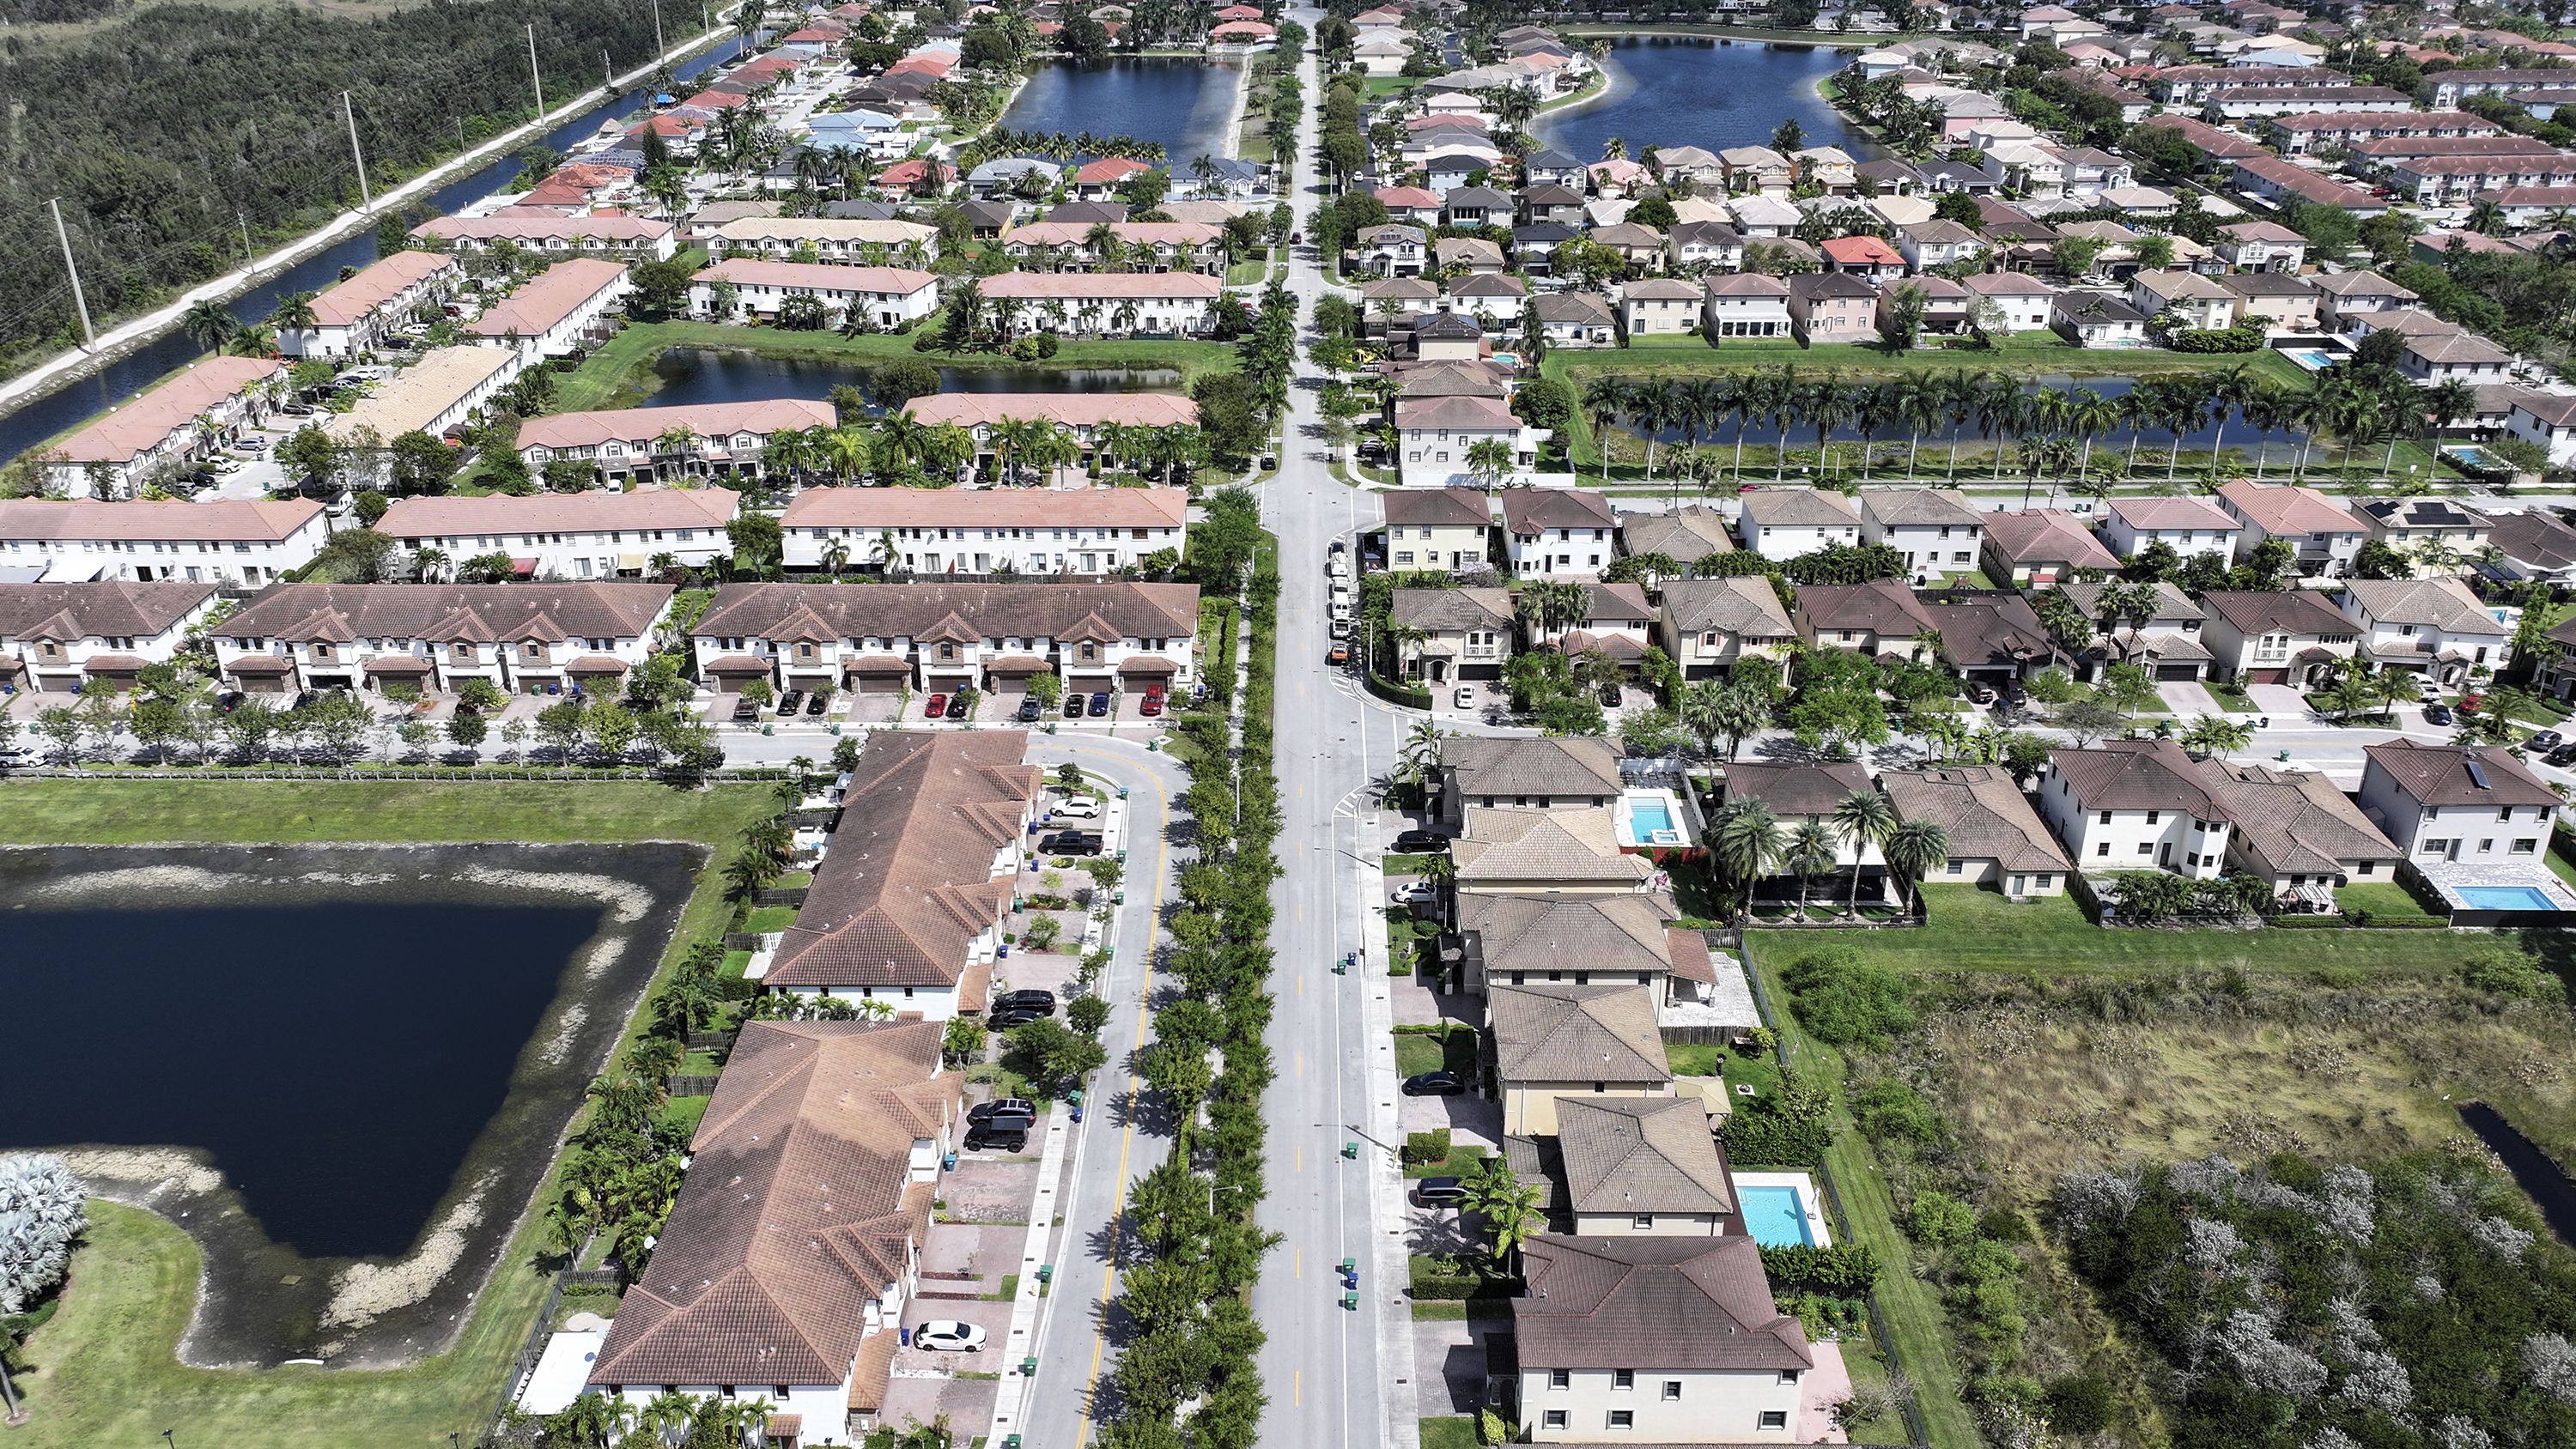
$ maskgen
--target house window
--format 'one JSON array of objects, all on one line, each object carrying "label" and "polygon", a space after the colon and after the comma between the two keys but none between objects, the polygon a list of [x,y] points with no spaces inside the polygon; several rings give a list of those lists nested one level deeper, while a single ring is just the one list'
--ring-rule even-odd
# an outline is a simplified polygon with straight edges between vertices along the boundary
[{"label": "house window", "polygon": [[1673,1381],[1669,1380],[1663,1382],[1661,1396],[1662,1400],[1668,1402],[1675,1402],[1681,1399],[1683,1386],[1682,1381]]},{"label": "house window", "polygon": [[2099,812],[2098,819],[2098,823],[2106,825],[2112,823],[2112,812],[2106,809]]},{"label": "house window", "polygon": [[1569,1411],[1561,1409],[1551,1409],[1543,1412],[1543,1427],[1551,1429],[1563,1429],[1568,1427],[1569,1419]]},{"label": "house window", "polygon": [[1634,1371],[1630,1369],[1615,1369],[1613,1373],[1612,1387],[1616,1390],[1629,1390],[1634,1388]]},{"label": "house window", "polygon": [[1570,1370],[1565,1368],[1549,1369],[1549,1388],[1553,1390],[1564,1390],[1570,1388]]},{"label": "house window", "polygon": [[[2053,888],[2054,884],[2054,878],[2053,873],[2038,873],[2032,879],[2034,888],[2043,890]],[[2368,868],[2365,864],[2364,871],[2366,872]]]},{"label": "house window", "polygon": [[2525,838],[2516,840],[2511,843],[2511,853],[2525,855],[2534,853],[2537,845],[2536,839]]},{"label": "house window", "polygon": [[1613,1429],[1633,1429],[1633,1410],[1610,1410],[1607,1415],[1607,1427]]},{"label": "house window", "polygon": [[1787,1413],[1783,1410],[1765,1410],[1760,1412],[1758,1420],[1758,1428],[1764,1430],[1785,1430],[1787,1426]]},{"label": "house window", "polygon": [[[1650,1214],[1632,1215],[1632,1229],[1636,1231],[1651,1231],[1654,1226],[1654,1216]],[[1622,1382],[1618,1387],[1626,1387],[1631,1386]],[[1624,1376],[1629,1372],[1624,1370],[1620,1373]]]},{"label": "house window", "polygon": [[2145,824],[2152,826],[2158,824],[2160,820],[2160,811],[2150,809],[2146,814]]}]

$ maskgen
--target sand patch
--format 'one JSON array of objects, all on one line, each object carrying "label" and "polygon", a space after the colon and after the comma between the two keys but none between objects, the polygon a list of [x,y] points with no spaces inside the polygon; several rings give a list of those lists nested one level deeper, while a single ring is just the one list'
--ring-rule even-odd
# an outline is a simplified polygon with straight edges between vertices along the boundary
[{"label": "sand patch", "polygon": [[560,1066],[565,1062],[588,1016],[587,1005],[576,1003],[563,1013],[558,1028],[541,1050],[540,1057],[547,1066]]},{"label": "sand patch", "polygon": [[482,1220],[482,1196],[490,1178],[486,1176],[433,1227],[412,1256],[392,1264],[357,1264],[343,1271],[334,1284],[331,1300],[320,1319],[323,1327],[364,1327],[381,1314],[411,1305],[427,1296],[461,1259],[466,1248],[468,1231]]},{"label": "sand patch", "polygon": [[239,888],[254,879],[248,875],[173,864],[88,872],[41,884],[31,894],[38,900],[73,898],[108,893],[159,892],[209,892]]},{"label": "sand patch", "polygon": [[221,1175],[209,1165],[176,1149],[132,1148],[128,1149],[82,1149],[58,1153],[75,1174],[85,1179],[100,1179],[137,1184],[153,1195],[171,1191],[192,1196],[211,1193],[223,1187]]},{"label": "sand patch", "polygon": [[606,903],[616,924],[627,925],[642,920],[654,902],[651,891],[611,876],[573,872],[543,872],[471,866],[458,878],[475,883],[522,891],[578,895]]}]

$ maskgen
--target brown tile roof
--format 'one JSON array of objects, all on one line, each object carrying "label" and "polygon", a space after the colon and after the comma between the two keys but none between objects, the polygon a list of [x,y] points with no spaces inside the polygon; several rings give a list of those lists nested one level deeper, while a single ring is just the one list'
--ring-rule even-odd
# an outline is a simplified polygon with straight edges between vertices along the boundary
[{"label": "brown tile roof", "polygon": [[1749,1235],[1594,1237],[1540,1235],[1524,1247],[1526,1292],[1513,1303],[1517,1357],[1523,1368],[1626,1368],[1728,1370],[1803,1370],[1814,1362],[1797,1320],[1779,1314],[1762,1267],[1759,1246]]},{"label": "brown tile roof", "polygon": [[2285,631],[2295,636],[2353,638],[2359,627],[2316,595],[2314,591],[2293,589],[2280,591],[2211,591],[2201,596],[2201,606],[2245,634]]},{"label": "brown tile roof", "polygon": [[808,488],[791,501],[781,518],[782,527],[1056,527],[1175,528],[1184,524],[1188,499],[1185,490],[1174,488],[990,489]]},{"label": "brown tile roof", "polygon": [[893,1340],[891,1325],[867,1336],[867,1312],[890,1285],[904,1281],[927,1228],[931,1184],[908,1181],[914,1141],[944,1140],[956,1108],[957,1078],[940,1073],[941,1023],[754,1022],[743,1027],[694,1141],[689,1174],[643,1278],[624,1299],[587,1382],[594,1384],[840,1384],[865,1337]]},{"label": "brown tile roof", "polygon": [[0,638],[25,638],[69,642],[91,637],[154,637],[171,628],[213,596],[216,586],[206,583],[109,581],[105,582],[0,584]]},{"label": "brown tile roof", "polygon": [[1863,513],[1884,525],[1925,525],[1980,526],[1986,517],[1959,492],[1948,489],[1877,489],[1862,494]]},{"label": "brown tile roof", "polygon": [[2230,843],[2249,852],[2269,874],[2334,874],[2339,862],[2351,860],[2393,860],[2402,854],[2356,805],[2320,773],[2312,771],[2284,772],[2253,764],[2237,764],[2211,759],[2198,766],[2218,797],[2226,802],[2237,827]]},{"label": "brown tile roof", "polygon": [[1855,585],[1810,585],[1798,589],[1797,622],[1801,633],[1812,641],[1822,632],[1865,631],[1882,637],[1909,638],[1919,631],[1937,630],[1936,624],[1904,584],[1883,580]]},{"label": "brown tile roof", "polygon": [[310,305],[320,326],[345,326],[360,320],[391,298],[425,278],[456,267],[455,259],[439,253],[405,250],[380,259],[312,297]]},{"label": "brown tile roof", "polygon": [[645,636],[675,593],[671,585],[650,583],[534,582],[494,585],[371,584],[287,584],[275,585],[223,623],[219,634],[234,639],[262,637],[294,642],[350,642],[364,638],[425,639],[435,641],[558,642],[568,638]]},{"label": "brown tile roof", "polygon": [[284,364],[274,359],[217,356],[194,364],[186,371],[114,409],[58,443],[36,451],[39,457],[71,463],[106,462],[122,464],[192,424],[195,418],[263,380],[283,371]]},{"label": "brown tile roof", "polygon": [[2014,668],[2051,657],[2053,645],[2029,603],[2013,592],[1946,590],[1918,592],[1917,598],[1941,625],[1944,658],[1957,668]]},{"label": "brown tile roof", "polygon": [[1854,793],[1874,793],[1874,787],[1866,765],[1851,761],[1813,764],[1734,763],[1726,767],[1725,790],[1727,799],[1759,799],[1780,817],[1830,817],[1843,800]]},{"label": "brown tile roof", "polygon": [[[2454,745],[2433,745],[2403,739],[2365,747],[2368,763],[2386,773],[2403,792],[2421,805],[2557,806],[2559,797],[2502,748],[2494,746],[2467,748]],[[2477,765],[2476,775],[2468,766]]]},{"label": "brown tile roof", "polygon": [[1038,766],[1025,764],[1025,731],[876,733],[863,746],[832,847],[817,868],[804,905],[784,936],[765,981],[774,986],[845,987],[949,987],[959,982],[975,938],[996,925],[1011,895],[1013,877],[993,874],[996,858],[1016,845],[1043,778]]},{"label": "brown tile roof", "polygon": [[1488,983],[1488,1003],[1499,1074],[1505,1082],[1596,1081],[1626,1085],[1664,1085],[1671,1080],[1650,989],[1642,985],[1539,983],[1515,986]]},{"label": "brown tile roof", "polygon": [[1617,528],[1618,519],[1606,498],[1596,492],[1565,488],[1511,488],[1502,491],[1502,510],[1506,529],[1515,534],[1531,535],[1550,528]]},{"label": "brown tile roof", "polygon": [[1420,526],[1485,527],[1492,521],[1488,496],[1481,490],[1465,488],[1440,488],[1436,489],[1398,489],[1382,495],[1385,521],[1392,525]]},{"label": "brown tile roof", "polygon": [[912,584],[866,586],[776,583],[724,585],[692,633],[699,638],[718,636],[775,637],[768,632],[805,610],[834,627],[840,636],[937,638],[943,626],[961,639],[1021,635],[1066,639],[1085,637],[1080,631],[1112,631],[1116,637],[1190,638],[1196,630],[1198,590],[1196,585],[1117,582],[1090,583]]},{"label": "brown tile roof", "polygon": [[1736,1201],[1724,1158],[1710,1130],[1706,1110],[1698,1098],[1596,1099],[1566,1097],[1558,1100],[1558,1146],[1572,1210],[1578,1213],[1734,1213]]},{"label": "brown tile roof", "polygon": [[1445,773],[1455,778],[1460,793],[1469,797],[1557,796],[1616,796],[1622,787],[1617,754],[1605,741],[1591,737],[1511,738],[1452,735],[1441,742],[1439,759]]},{"label": "brown tile roof", "polygon": [[558,262],[485,311],[465,327],[468,334],[484,337],[537,337],[564,320],[605,289],[622,284],[626,273],[624,263],[598,258],[579,258]]},{"label": "brown tile roof", "polygon": [[321,515],[324,505],[311,500],[228,500],[208,502],[0,499],[0,540],[214,541],[274,542],[286,539]]},{"label": "brown tile roof", "polygon": [[1665,581],[1661,588],[1664,613],[1674,628],[1687,635],[1712,631],[1758,639],[1788,639],[1797,631],[1768,578],[1758,576]]},{"label": "brown tile roof", "polygon": [[1487,973],[1580,969],[1603,972],[1664,974],[1673,969],[1666,924],[1680,914],[1672,898],[1663,894],[1577,895],[1536,892],[1462,895],[1457,903],[1460,930],[1476,933]]},{"label": "brown tile roof", "polygon": [[2085,810],[2182,810],[2202,820],[2232,820],[2232,814],[2179,745],[2167,740],[2119,740],[2102,742],[2088,749],[2063,748],[2050,751],[2050,762],[2063,775],[2076,803]]},{"label": "brown tile roof", "polygon": [[1468,888],[1493,883],[1533,882],[1632,885],[1652,878],[1653,866],[1641,856],[1618,850],[1612,811],[1607,806],[1544,810],[1470,806],[1464,812],[1467,836],[1451,843],[1457,881]]},{"label": "brown tile roof", "polygon": [[1916,771],[1891,771],[1880,781],[1900,821],[1929,820],[1943,827],[1949,838],[1949,856],[1965,859],[1993,859],[2007,872],[2055,872],[2069,870],[2069,862],[2008,772],[1991,766],[1954,766]]},{"label": "brown tile roof", "polygon": [[538,532],[600,532],[633,529],[722,528],[740,507],[741,495],[731,489],[714,487],[698,489],[647,488],[628,492],[595,489],[572,493],[462,495],[405,497],[394,502],[377,525],[377,531],[397,539]]}]

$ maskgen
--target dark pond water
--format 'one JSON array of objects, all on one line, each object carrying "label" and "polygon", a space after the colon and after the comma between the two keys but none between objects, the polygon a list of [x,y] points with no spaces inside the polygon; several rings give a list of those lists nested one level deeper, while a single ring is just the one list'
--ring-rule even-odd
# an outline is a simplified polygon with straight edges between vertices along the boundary
[{"label": "dark pond water", "polygon": [[[837,361],[775,358],[722,350],[675,348],[664,352],[653,366],[660,385],[643,403],[652,407],[788,397],[824,400],[836,385],[866,385],[868,369]],[[1079,393],[1164,391],[1179,388],[1180,373],[1167,369],[1059,369],[1005,366],[940,367],[941,391],[987,393]]]},{"label": "dark pond water", "polygon": [[2562,1242],[2576,1245],[2576,1183],[2545,1153],[2485,1103],[2469,1103],[2457,1109],[2464,1123],[2502,1159],[2510,1174],[2537,1205],[2545,1221]]},{"label": "dark pond water", "polygon": [[1000,124],[1014,131],[1107,137],[1119,134],[1163,144],[1172,169],[1183,174],[1199,155],[1232,156],[1235,140],[1228,130],[1243,73],[1237,67],[1184,59],[1130,57],[1086,65],[1069,61],[1049,62],[1034,74],[1003,116]]},{"label": "dark pond water", "polygon": [[[129,354],[90,377],[33,400],[0,417],[0,462],[5,462],[126,399],[202,355],[203,350],[183,332],[173,331]],[[284,294],[323,289],[337,280],[343,267],[362,267],[379,258],[373,229],[368,226],[225,303],[229,311],[242,322],[264,319]],[[439,213],[450,213],[508,187],[521,172],[515,156],[506,156],[431,193],[427,203]],[[595,135],[604,119],[637,114],[650,99],[640,91],[589,109],[546,134],[545,143],[560,152]],[[738,38],[673,68],[681,80],[697,78],[740,51]]]},{"label": "dark pond water", "polygon": [[[2279,431],[2264,436],[2245,421],[2242,410],[2230,407],[2223,422],[2227,449],[2276,461],[2288,461],[2298,455],[2299,433]],[[2111,400],[2125,396],[2137,386],[2135,380],[2123,377],[2038,377],[2023,390],[2027,393],[2063,392],[2080,386]],[[1971,444],[1991,439],[1979,432],[1973,413],[1963,426],[1948,423],[1920,435],[1925,446],[1956,440]],[[2150,448],[2170,448],[2176,438],[2173,428],[2154,424],[2134,430],[2137,441]],[[2184,448],[2206,448],[2218,439],[2221,429],[2216,420],[2181,435]],[[1777,424],[1758,416],[1748,423],[1746,438],[1749,446],[1777,441]],[[1731,446],[1735,435],[1735,419],[1727,417],[1713,430],[1703,430],[1701,443],[1716,442]],[[2127,448],[2133,430],[2118,428],[2095,437],[2095,449]],[[1792,419],[1789,441],[1791,448],[1815,446],[1815,429]],[[1905,442],[1913,434],[1904,424],[1891,422],[1877,433],[1878,443]],[[1834,441],[1858,442],[1863,434],[1845,425],[1828,433]],[[1657,433],[1659,442],[1682,441],[1683,430],[1675,426]],[[1639,428],[1621,425],[1631,436],[1644,436]]]},{"label": "dark pond water", "polygon": [[1612,89],[1603,100],[1539,117],[1534,130],[1543,142],[1588,162],[1601,158],[1605,140],[1619,136],[1633,158],[1649,144],[1664,147],[1695,145],[1714,152],[1733,146],[1766,145],[1783,119],[1797,120],[1806,145],[1836,145],[1865,160],[1879,149],[1859,140],[1841,116],[1816,93],[1815,83],[1847,64],[1853,52],[1830,48],[1677,37],[1627,37],[1613,41],[1607,63],[1613,72]]},{"label": "dark pond water", "polygon": [[[16,911],[9,916],[8,1022],[0,1025],[0,1050],[21,1082],[81,1083],[79,1090],[12,1092],[0,1105],[0,1143],[178,1145],[204,1147],[272,1239],[309,1257],[392,1255],[408,1249],[474,1139],[500,1106],[517,1059],[577,947],[598,929],[597,909],[344,900],[333,903]],[[117,1044],[61,1027],[96,1010],[101,977],[76,965],[104,955],[115,961]]]}]

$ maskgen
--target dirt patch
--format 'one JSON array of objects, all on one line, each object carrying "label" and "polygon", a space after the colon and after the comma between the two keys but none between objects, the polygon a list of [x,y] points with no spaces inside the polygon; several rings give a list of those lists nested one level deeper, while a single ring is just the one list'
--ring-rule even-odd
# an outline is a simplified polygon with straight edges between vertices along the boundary
[{"label": "dirt patch", "polygon": [[1035,1156],[1024,1158],[995,1158],[965,1157],[944,1183],[942,1191],[948,1217],[964,1223],[1025,1223],[1035,1196],[1040,1164]]}]

